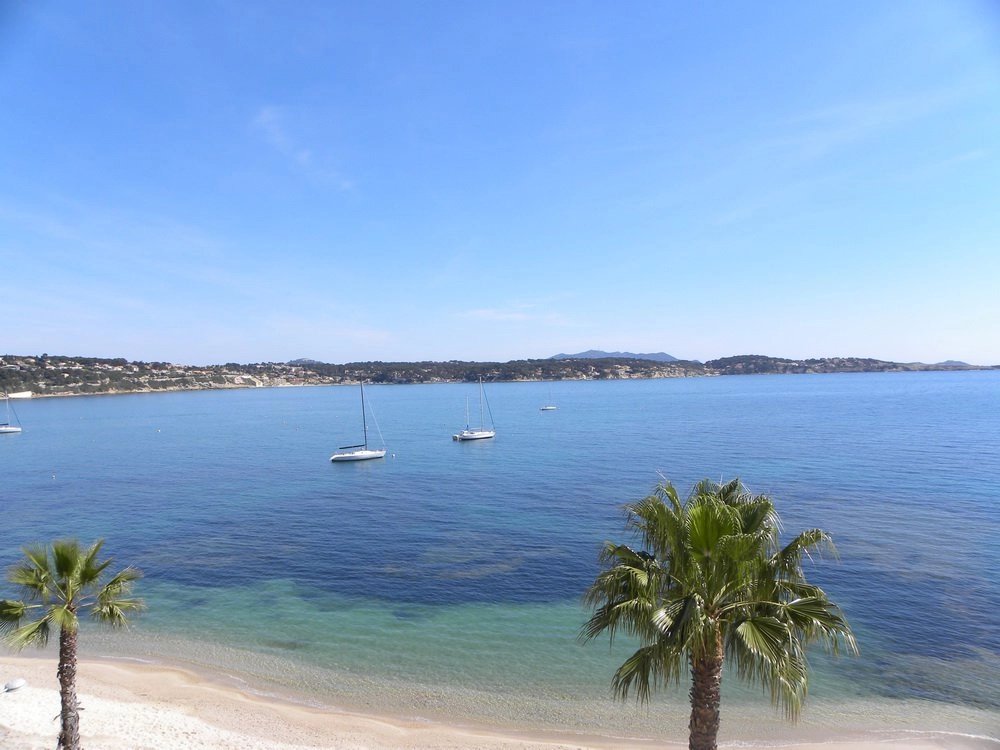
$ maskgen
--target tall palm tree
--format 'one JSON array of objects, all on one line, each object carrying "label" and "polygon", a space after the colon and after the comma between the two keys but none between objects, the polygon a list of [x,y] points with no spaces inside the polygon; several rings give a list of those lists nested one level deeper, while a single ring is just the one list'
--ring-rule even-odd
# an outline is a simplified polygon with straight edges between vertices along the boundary
[{"label": "tall palm tree", "polygon": [[792,721],[798,717],[807,689],[807,644],[819,641],[835,654],[843,647],[857,654],[855,637],[839,609],[820,588],[806,581],[802,559],[824,549],[835,552],[829,535],[818,529],[804,531],[781,547],[779,541],[780,520],[769,498],[751,494],[737,479],[722,485],[704,480],[683,503],[672,485],[664,482],[647,498],[625,506],[626,528],[636,533],[645,550],[607,542],[600,555],[602,569],[584,597],[594,613],[582,629],[581,638],[588,641],[606,632],[612,640],[620,632],[639,640],[639,648],[615,671],[611,688],[623,700],[633,693],[641,703],[649,701],[652,691],[668,683],[679,683],[686,665],[691,673],[689,740],[690,750],[715,750],[720,722],[720,692],[724,661],[728,661],[739,678],[762,685]]},{"label": "tall palm tree", "polygon": [[[80,750],[79,705],[76,693],[77,643],[79,615],[87,611],[93,619],[119,628],[127,625],[129,615],[142,611],[143,601],[130,597],[133,584],[143,574],[129,566],[107,579],[104,575],[113,559],[97,560],[104,540],[100,540],[84,550],[76,540],[53,542],[50,547],[38,546],[23,548],[25,558],[9,571],[8,580],[22,589],[23,600],[0,600],[0,628],[10,645],[18,650],[28,645],[45,646],[53,628],[59,628],[59,658],[57,674],[60,686],[61,708],[61,727],[57,747],[61,750]],[[34,618],[23,625],[25,618]]]}]

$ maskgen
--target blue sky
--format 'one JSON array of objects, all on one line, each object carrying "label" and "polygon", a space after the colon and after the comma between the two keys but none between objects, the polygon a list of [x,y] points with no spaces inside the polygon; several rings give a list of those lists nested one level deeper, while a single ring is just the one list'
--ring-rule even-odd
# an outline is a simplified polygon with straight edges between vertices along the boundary
[{"label": "blue sky", "polygon": [[898,360],[1000,362],[1000,6],[990,2],[628,3],[447,2],[313,3],[196,2],[83,4],[0,0],[0,352],[79,354],[197,363],[315,358],[327,361],[449,359],[503,360],[587,349],[661,351],[698,360],[746,352],[794,357],[852,355]]}]

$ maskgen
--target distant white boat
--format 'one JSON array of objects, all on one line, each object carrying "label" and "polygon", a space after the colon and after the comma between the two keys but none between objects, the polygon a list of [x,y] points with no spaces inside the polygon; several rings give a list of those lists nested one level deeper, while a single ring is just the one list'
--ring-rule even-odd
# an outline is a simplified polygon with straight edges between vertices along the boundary
[{"label": "distant white boat", "polygon": [[551,388],[550,386],[548,396],[548,403],[540,407],[540,411],[546,411],[557,410],[557,406],[553,404],[552,399],[551,392]]},{"label": "distant white boat", "polygon": [[486,429],[485,422],[484,401],[487,409],[489,409],[488,401],[486,401],[482,378],[480,376],[480,409],[481,413],[480,426],[478,429],[472,429],[469,424],[469,402],[467,397],[466,404],[466,428],[451,437],[456,441],[463,441],[487,439],[494,438],[496,433],[491,410],[489,410],[491,419],[491,429]]},{"label": "distant white boat", "polygon": [[23,432],[12,406],[6,391],[3,396],[5,404],[6,421],[0,423],[0,434],[13,434]]},{"label": "distant white boat", "polygon": [[[370,449],[368,445],[367,420],[363,385],[362,381],[361,386],[361,402],[363,422],[364,440],[362,444],[341,447],[330,458],[331,462],[338,462],[357,461],[383,458],[387,452],[384,446],[380,449]],[[381,439],[381,434],[376,421],[376,428]]]}]

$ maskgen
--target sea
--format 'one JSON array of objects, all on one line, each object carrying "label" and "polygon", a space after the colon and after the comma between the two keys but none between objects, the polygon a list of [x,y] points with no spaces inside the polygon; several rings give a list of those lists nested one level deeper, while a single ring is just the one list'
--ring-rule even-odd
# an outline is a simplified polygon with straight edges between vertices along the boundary
[{"label": "sea", "polygon": [[759,688],[741,686],[733,673],[724,676],[722,742],[773,745],[806,739],[954,735],[1000,740],[1000,371],[866,373],[538,383],[487,383],[485,390],[498,434],[494,440],[455,443],[450,436],[465,426],[465,399],[478,406],[478,384],[374,385],[365,388],[370,442],[388,448],[386,459],[333,465],[328,458],[338,447],[362,442],[360,394],[356,386],[298,387],[37,399],[14,402],[24,432],[0,437],[0,569],[15,564],[24,545],[61,538],[101,539],[118,566],[135,565],[146,574],[138,589],[149,609],[126,633],[86,625],[80,637],[83,656],[179,665],[265,696],[381,715],[565,735],[683,740],[687,732],[687,683],[664,686],[648,706],[614,700],[610,678],[634,643],[578,640],[588,613],[580,599],[596,574],[603,541],[634,542],[624,529],[622,507],[670,480],[685,494],[697,480],[740,478],[751,490],[774,498],[786,536],[817,526],[833,535],[838,554],[814,558],[807,572],[845,612],[859,640],[860,657],[811,654],[811,689],[801,720],[789,724]]}]

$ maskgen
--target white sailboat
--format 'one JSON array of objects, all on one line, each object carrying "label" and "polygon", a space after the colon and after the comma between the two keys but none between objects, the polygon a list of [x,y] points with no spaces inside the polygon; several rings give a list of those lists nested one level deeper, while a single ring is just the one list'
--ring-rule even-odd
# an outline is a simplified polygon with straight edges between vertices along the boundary
[{"label": "white sailboat", "polygon": [[551,393],[551,387],[549,387],[548,400],[546,404],[540,407],[540,411],[548,411],[557,410],[557,406],[553,404]]},{"label": "white sailboat", "polygon": [[[368,443],[367,420],[363,385],[362,381],[361,386],[361,400],[364,436],[364,440],[362,444],[341,447],[330,458],[331,462],[338,462],[357,461],[383,458],[387,452],[384,446],[380,449],[369,449]],[[376,429],[381,440],[382,436],[376,421]]]},{"label": "white sailboat", "polygon": [[0,434],[13,434],[23,432],[17,418],[16,414],[11,407],[8,394],[4,392],[3,396],[6,408],[6,421],[0,423]]},{"label": "white sailboat", "polygon": [[[453,440],[458,441],[478,440],[494,438],[496,434],[491,411],[486,400],[482,378],[480,376],[480,410],[481,414],[480,425],[479,429],[471,429],[469,422],[469,403],[467,397],[466,406],[466,427],[458,433],[453,435]],[[489,410],[491,421],[491,429],[486,429],[485,422],[484,401],[487,410]]]}]

